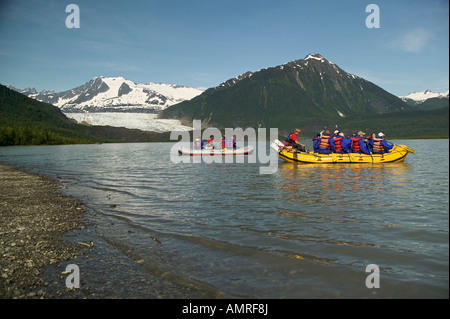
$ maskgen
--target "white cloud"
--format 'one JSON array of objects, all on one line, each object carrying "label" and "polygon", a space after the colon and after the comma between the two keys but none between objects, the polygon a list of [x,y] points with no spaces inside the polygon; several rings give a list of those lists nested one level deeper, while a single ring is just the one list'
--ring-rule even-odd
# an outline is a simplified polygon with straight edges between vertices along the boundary
[{"label": "white cloud", "polygon": [[417,28],[400,37],[400,39],[393,42],[393,47],[403,50],[407,52],[413,52],[413,53],[421,51],[428,43],[432,36],[431,33],[422,28]]}]

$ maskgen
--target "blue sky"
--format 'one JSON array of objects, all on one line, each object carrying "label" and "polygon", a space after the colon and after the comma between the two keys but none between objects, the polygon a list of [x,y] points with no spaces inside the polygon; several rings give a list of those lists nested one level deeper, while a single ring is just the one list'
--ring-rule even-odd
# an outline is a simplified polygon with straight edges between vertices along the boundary
[{"label": "blue sky", "polygon": [[[303,58],[310,53],[319,53],[345,70],[369,80],[395,95],[405,95],[412,91],[445,91],[449,89],[449,0],[427,0],[423,1],[405,0],[323,0],[313,1],[291,0],[127,0],[87,0],[83,1],[69,0],[0,0],[0,83],[12,85],[19,88],[34,87],[38,90],[52,89],[58,92],[70,89],[85,83],[95,76],[122,76],[137,83],[159,82],[206,88],[214,86],[245,72],[280,65],[290,61]],[[72,3],[78,5],[80,10],[80,28],[67,28],[65,22],[70,13],[66,13],[66,6]],[[380,28],[366,28],[366,18],[371,14],[366,12],[366,6],[372,3],[379,6]]]}]

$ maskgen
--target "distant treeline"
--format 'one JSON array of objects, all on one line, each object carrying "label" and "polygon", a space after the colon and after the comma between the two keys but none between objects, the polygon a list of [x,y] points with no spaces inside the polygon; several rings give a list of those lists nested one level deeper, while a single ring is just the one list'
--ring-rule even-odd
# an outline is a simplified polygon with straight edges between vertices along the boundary
[{"label": "distant treeline", "polygon": [[369,116],[365,118],[343,120],[338,127],[343,129],[346,133],[357,130],[362,130],[369,135],[372,132],[378,133],[380,131],[384,133],[390,138],[428,138],[432,137],[449,138],[449,107],[444,108],[428,110],[412,110],[374,116]]},{"label": "distant treeline", "polygon": [[58,133],[53,132],[47,129],[43,129],[36,127],[22,127],[0,126],[0,146],[23,145],[47,145],[70,144],[81,144],[92,143],[92,139],[81,139],[65,137]]}]

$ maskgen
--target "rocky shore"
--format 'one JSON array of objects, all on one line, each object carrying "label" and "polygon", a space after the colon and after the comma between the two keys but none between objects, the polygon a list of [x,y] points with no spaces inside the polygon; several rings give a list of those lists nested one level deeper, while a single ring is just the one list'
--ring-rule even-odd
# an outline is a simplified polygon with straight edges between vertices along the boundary
[{"label": "rocky shore", "polygon": [[28,173],[11,166],[0,164],[0,298],[6,299],[17,298],[50,298],[46,288],[48,284],[42,277],[43,266],[56,265],[64,261],[75,259],[84,253],[75,244],[66,242],[61,239],[64,234],[79,227],[84,227],[82,217],[84,213],[80,202],[75,199],[58,194],[58,183],[50,178]]},{"label": "rocky shore", "polygon": [[[29,173],[10,165],[0,164],[0,299],[104,299],[139,298],[152,299],[201,298],[203,293],[187,285],[181,285],[168,281],[164,277],[146,269],[142,263],[142,256],[135,257],[133,250],[119,243],[134,234],[134,231],[119,227],[118,220],[103,219],[101,212],[90,212],[85,210],[84,206],[78,199],[62,194],[60,182],[49,177]],[[79,266],[81,274],[80,288],[70,289],[66,287],[67,267],[70,263]],[[116,236],[104,238],[102,229],[115,228]],[[102,225],[99,233],[98,224]],[[152,256],[146,256],[150,261]]]}]

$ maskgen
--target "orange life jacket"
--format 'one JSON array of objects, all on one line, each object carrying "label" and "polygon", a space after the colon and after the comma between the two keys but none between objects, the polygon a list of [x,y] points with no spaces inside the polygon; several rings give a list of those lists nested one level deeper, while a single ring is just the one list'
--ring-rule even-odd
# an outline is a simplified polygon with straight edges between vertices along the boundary
[{"label": "orange life jacket", "polygon": [[322,149],[330,149],[330,147],[329,140],[330,136],[322,136],[320,139],[319,148]]},{"label": "orange life jacket", "polygon": [[343,149],[343,148],[341,144],[341,141],[343,137],[341,136],[339,137],[333,137],[334,147],[335,145],[335,150],[336,152],[344,150]]},{"label": "orange life jacket", "polygon": [[352,148],[353,152],[360,152],[360,147],[358,143],[361,138],[353,137],[352,138]]},{"label": "orange life jacket", "polygon": [[381,144],[382,139],[376,138],[374,138],[373,141],[373,152],[379,153],[383,153],[384,149],[384,148]]}]

